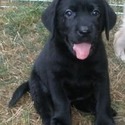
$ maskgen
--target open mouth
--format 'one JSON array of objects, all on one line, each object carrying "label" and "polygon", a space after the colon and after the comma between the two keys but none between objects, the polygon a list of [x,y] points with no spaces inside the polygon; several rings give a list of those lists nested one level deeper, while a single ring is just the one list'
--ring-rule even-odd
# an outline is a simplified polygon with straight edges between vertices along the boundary
[{"label": "open mouth", "polygon": [[90,55],[92,44],[87,42],[83,42],[81,43],[73,44],[73,49],[76,55],[77,59],[84,60],[85,59]]}]

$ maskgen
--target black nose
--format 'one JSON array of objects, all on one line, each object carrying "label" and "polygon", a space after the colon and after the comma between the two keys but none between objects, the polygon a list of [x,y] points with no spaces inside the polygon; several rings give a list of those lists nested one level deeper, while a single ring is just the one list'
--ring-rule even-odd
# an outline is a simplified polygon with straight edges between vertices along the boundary
[{"label": "black nose", "polygon": [[83,36],[81,35],[86,35],[90,33],[90,28],[87,26],[81,26],[80,28],[79,26],[78,32],[77,30],[78,35]]}]

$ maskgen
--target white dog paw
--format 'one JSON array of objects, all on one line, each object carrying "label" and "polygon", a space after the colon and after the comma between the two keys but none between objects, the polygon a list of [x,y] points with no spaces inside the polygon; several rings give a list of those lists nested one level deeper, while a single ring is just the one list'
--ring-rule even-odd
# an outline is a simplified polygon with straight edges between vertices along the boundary
[{"label": "white dog paw", "polygon": [[125,53],[124,49],[120,51],[118,51],[115,53],[117,57],[123,61],[124,63],[125,61]]},{"label": "white dog paw", "polygon": [[125,53],[124,55],[120,55],[122,56],[120,57],[123,62],[125,62]]}]

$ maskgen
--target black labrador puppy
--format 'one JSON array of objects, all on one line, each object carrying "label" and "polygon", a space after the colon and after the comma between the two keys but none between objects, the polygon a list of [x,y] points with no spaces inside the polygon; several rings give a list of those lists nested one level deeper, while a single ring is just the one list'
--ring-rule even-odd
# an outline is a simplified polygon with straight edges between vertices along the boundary
[{"label": "black labrador puppy", "polygon": [[22,96],[22,95],[28,91],[30,92],[36,109],[38,113],[42,118],[45,125],[71,125],[71,106],[74,105],[78,109],[82,111],[93,113],[96,117],[95,121],[95,125],[114,125],[113,115],[115,115],[115,111],[111,108],[110,99],[110,90],[107,58],[104,45],[102,39],[102,33],[104,30],[108,40],[109,38],[109,31],[112,29],[116,22],[116,16],[114,12],[105,0],[54,0],[46,10],[43,14],[42,19],[45,26],[50,32],[51,34],[50,40],[46,43],[44,48],[37,59],[35,63],[32,71],[31,76],[27,82],[18,87],[13,96],[9,104],[10,107],[15,105],[15,104]]}]

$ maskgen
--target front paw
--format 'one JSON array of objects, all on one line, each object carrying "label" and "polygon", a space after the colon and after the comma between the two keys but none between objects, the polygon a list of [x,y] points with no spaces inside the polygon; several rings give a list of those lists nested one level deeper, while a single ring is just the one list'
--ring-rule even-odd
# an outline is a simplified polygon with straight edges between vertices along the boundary
[{"label": "front paw", "polygon": [[53,118],[51,121],[51,124],[49,125],[71,125],[71,123],[69,119],[68,120],[66,119]]},{"label": "front paw", "polygon": [[95,125],[115,125],[114,120],[110,119],[98,119],[97,121],[96,119]]}]

